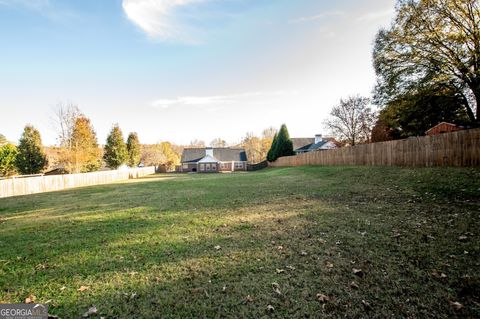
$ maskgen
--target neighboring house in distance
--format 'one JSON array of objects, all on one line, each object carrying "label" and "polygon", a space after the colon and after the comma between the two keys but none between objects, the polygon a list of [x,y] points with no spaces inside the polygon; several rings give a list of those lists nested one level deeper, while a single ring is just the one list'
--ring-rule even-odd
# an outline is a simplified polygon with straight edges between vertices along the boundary
[{"label": "neighboring house in distance", "polygon": [[222,172],[245,171],[247,170],[247,155],[244,149],[238,148],[191,148],[189,149],[184,149],[182,155],[180,169],[181,172],[192,172],[209,173]]},{"label": "neighboring house in distance", "polygon": [[317,134],[314,138],[291,138],[295,154],[300,154],[319,150],[323,150],[336,149],[337,145],[334,140],[335,139],[329,138],[323,138],[321,134]]},{"label": "neighboring house in distance", "polygon": [[427,136],[431,136],[438,135],[444,133],[457,131],[465,129],[463,128],[465,127],[450,123],[446,122],[442,122],[426,131],[425,133]]}]

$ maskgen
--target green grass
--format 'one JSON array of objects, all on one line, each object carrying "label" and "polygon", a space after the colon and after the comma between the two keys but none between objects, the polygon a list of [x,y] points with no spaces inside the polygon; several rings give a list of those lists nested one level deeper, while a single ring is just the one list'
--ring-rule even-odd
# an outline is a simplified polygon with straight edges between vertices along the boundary
[{"label": "green grass", "polygon": [[[298,168],[270,169],[255,173],[212,175],[160,175],[129,182],[14,198],[0,199],[0,302],[18,303],[33,294],[38,302],[49,302],[51,313],[64,318],[78,318],[94,304],[98,310],[97,317],[114,318],[221,318],[389,317],[480,317],[480,169],[424,169],[345,167],[302,167]],[[363,278],[354,274],[352,268],[362,269]],[[325,294],[330,300],[319,301],[316,294]],[[456,311],[453,302],[460,302],[464,307]],[[83,292],[77,290],[82,286],[90,287]]]}]

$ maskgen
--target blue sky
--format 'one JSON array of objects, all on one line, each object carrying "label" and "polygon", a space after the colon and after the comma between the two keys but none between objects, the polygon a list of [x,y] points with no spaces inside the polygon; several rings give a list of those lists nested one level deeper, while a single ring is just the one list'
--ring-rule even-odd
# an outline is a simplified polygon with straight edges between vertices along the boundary
[{"label": "blue sky", "polygon": [[260,133],[264,128],[286,123],[292,136],[312,136],[316,133],[327,133],[321,124],[330,109],[341,97],[356,93],[369,95],[374,85],[374,76],[371,61],[372,43],[377,29],[388,24],[393,14],[394,0],[335,1],[307,0],[86,0],[79,1],[52,0],[0,0],[0,109],[2,116],[0,132],[13,141],[18,140],[24,125],[29,122],[40,129],[45,145],[54,144],[56,136],[51,117],[56,104],[69,101],[75,103],[93,121],[101,145],[113,123],[119,123],[125,133],[137,131],[142,142],[153,143],[164,140],[187,144],[191,139],[201,139],[207,142],[219,136],[231,142],[237,142],[248,132]]}]

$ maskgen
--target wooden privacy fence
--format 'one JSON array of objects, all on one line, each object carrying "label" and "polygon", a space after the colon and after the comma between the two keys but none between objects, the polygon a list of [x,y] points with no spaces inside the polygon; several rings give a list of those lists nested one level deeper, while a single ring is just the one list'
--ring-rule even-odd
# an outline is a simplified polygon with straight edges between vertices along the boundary
[{"label": "wooden privacy fence", "polygon": [[102,171],[98,172],[75,174],[40,176],[22,178],[22,177],[0,180],[0,198],[3,197],[15,196],[46,192],[55,191],[78,187],[89,186],[111,183],[117,181],[138,178],[155,173],[155,167],[147,167],[143,168],[135,168],[123,170]]},{"label": "wooden privacy fence", "polygon": [[269,165],[275,167],[315,165],[356,165],[379,166],[410,166],[421,167],[444,166],[480,166],[480,129],[471,129],[433,136],[415,137],[401,140],[359,145],[332,150],[319,151],[301,154],[296,156],[282,157]]}]

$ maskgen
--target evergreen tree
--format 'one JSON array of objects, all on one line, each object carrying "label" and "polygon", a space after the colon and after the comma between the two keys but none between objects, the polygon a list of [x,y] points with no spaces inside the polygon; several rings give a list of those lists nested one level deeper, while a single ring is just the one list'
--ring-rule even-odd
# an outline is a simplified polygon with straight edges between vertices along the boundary
[{"label": "evergreen tree", "polygon": [[267,153],[267,160],[271,162],[272,162],[276,159],[274,153],[275,155],[275,151],[277,143],[277,133],[275,133],[269,150]]},{"label": "evergreen tree", "polygon": [[17,152],[18,154],[17,149],[15,145],[9,143],[2,146],[0,146],[0,175],[3,176],[8,176],[12,175],[16,172],[15,161],[16,163]]},{"label": "evergreen tree", "polygon": [[40,172],[47,166],[48,162],[44,151],[42,145],[40,133],[32,125],[27,125],[24,129],[22,136],[20,139],[18,147],[18,154],[16,160],[16,166],[19,172],[23,174],[36,174]]},{"label": "evergreen tree", "polygon": [[293,150],[293,145],[291,139],[290,139],[288,130],[285,124],[284,123],[281,127],[279,132],[277,136],[277,143],[275,149],[274,156],[275,160],[280,157],[286,156],[290,156],[295,154]]},{"label": "evergreen tree", "polygon": [[141,148],[139,140],[137,133],[133,132],[134,133],[130,133],[127,139],[127,144],[128,158],[127,165],[131,167],[136,167],[140,164],[141,154]]},{"label": "evergreen tree", "polygon": [[268,161],[272,162],[280,157],[285,156],[290,156],[295,154],[293,150],[293,145],[291,140],[289,136],[288,130],[285,124],[282,125],[278,133],[275,134],[270,150],[268,151],[267,158]]},{"label": "evergreen tree", "polygon": [[115,169],[126,163],[128,157],[128,153],[126,145],[124,141],[122,131],[117,123],[112,129],[107,138],[106,144],[104,148],[104,159],[108,167]]}]

